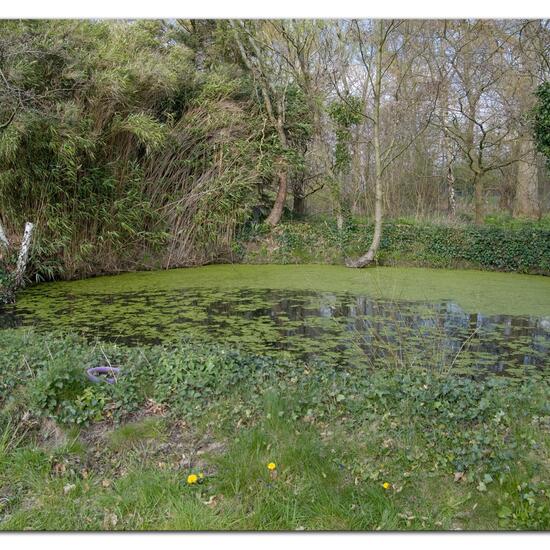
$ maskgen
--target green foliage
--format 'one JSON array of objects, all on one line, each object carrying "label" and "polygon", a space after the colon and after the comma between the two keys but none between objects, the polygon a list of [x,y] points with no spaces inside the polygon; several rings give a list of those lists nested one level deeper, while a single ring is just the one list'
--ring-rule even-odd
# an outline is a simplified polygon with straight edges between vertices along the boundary
[{"label": "green foliage", "polygon": [[[378,257],[379,262],[384,265],[398,263],[434,267],[468,267],[492,270],[545,274],[550,272],[550,231],[544,218],[541,222],[490,220],[486,226],[465,225],[460,227],[397,219],[385,221]],[[345,257],[362,254],[368,247],[372,238],[373,223],[349,223],[342,233],[338,231],[333,223],[286,223],[275,235],[279,248],[269,257],[263,257],[262,261],[290,263],[314,262],[341,263]]]},{"label": "green foliage", "polygon": [[263,359],[243,356],[237,352],[229,352],[223,348],[204,345],[199,347],[194,343],[181,343],[175,350],[165,350],[158,359],[160,367],[157,371],[154,386],[154,398],[160,402],[167,403],[179,410],[189,414],[201,409],[202,403],[218,399],[232,391],[240,384],[246,382],[250,383],[257,368],[262,366],[266,363]]},{"label": "green foliage", "polygon": [[[146,417],[112,428],[91,449],[73,443],[48,454],[19,425],[4,396],[0,418],[0,486],[11,488],[0,504],[0,529],[202,529],[206,528],[283,529],[440,529],[548,529],[549,384],[546,376],[519,380],[491,377],[478,379],[422,368],[375,370],[337,367],[329,364],[289,362],[186,341],[175,348],[145,348],[137,351],[108,345],[101,350],[128,373],[113,387],[85,384],[81,369],[71,369],[62,361],[83,366],[97,360],[97,349],[73,338],[45,336],[19,331],[2,331],[0,351],[13,362],[28,363],[31,374],[20,381],[33,395],[41,388],[47,397],[32,400],[33,407],[44,406],[42,413],[66,423],[80,425],[93,410],[103,419],[121,398],[109,391],[132,392],[144,370],[142,396],[165,402],[167,417]],[[192,456],[192,472],[205,472],[205,483],[190,487],[185,482],[189,470],[181,467],[181,441],[208,441],[213,435],[218,441],[213,450]],[[92,391],[98,401],[75,411],[75,402]],[[276,462],[276,476],[271,476],[265,465]],[[80,474],[83,453],[86,458],[87,475]],[[58,463],[66,465],[58,475],[51,472]],[[36,499],[31,515],[24,503]]]},{"label": "green foliage", "polygon": [[313,134],[313,114],[305,96],[302,90],[296,85],[290,85],[286,91],[285,98],[285,104],[286,108],[285,115],[285,127],[293,152],[304,154],[308,143]]},{"label": "green foliage", "polygon": [[[373,373],[358,367],[346,369],[322,363],[305,365],[276,358],[256,356],[218,347],[185,342],[173,349],[155,348],[133,351],[115,347],[104,349],[123,371],[116,385],[90,383],[85,376],[85,368],[97,362],[97,352],[79,340],[72,340],[73,348],[66,347],[68,340],[34,336],[35,345],[28,347],[24,343],[29,337],[7,330],[11,353],[15,357],[23,356],[26,363],[33,366],[28,377],[21,376],[19,384],[27,386],[32,411],[55,419],[62,424],[85,424],[114,410],[123,415],[135,410],[149,397],[168,406],[174,414],[192,418],[202,415],[205,402],[212,410],[237,396],[239,401],[228,414],[227,420],[248,410],[247,417],[253,417],[263,410],[265,392],[283,393],[288,397],[284,415],[295,419],[307,416],[318,418],[344,417],[351,426],[376,417],[388,425],[399,419],[407,418],[422,427],[424,444],[434,450],[444,444],[446,452],[426,455],[435,467],[465,471],[482,467],[489,473],[506,472],[508,463],[517,455],[519,441],[510,436],[511,419],[546,417],[549,411],[545,395],[550,389],[545,381],[490,378],[479,380],[416,368],[378,370]],[[13,390],[17,383],[6,371],[1,378],[5,388]],[[129,398],[121,398],[128,391]]]},{"label": "green foliage", "polygon": [[363,118],[362,111],[363,106],[360,98],[350,95],[344,99],[333,102],[329,108],[329,113],[333,121],[343,128],[349,128],[353,125],[359,124]]},{"label": "green foliage", "polygon": [[[256,201],[256,184],[261,177],[267,187],[272,186],[274,150],[270,150],[259,106],[253,100],[252,85],[233,62],[216,62],[207,73],[194,68],[194,51],[185,45],[174,23],[158,21],[6,21],[1,23],[0,50],[8,52],[0,61],[0,69],[11,86],[0,90],[0,121],[14,119],[0,134],[0,209],[9,235],[17,236],[26,220],[37,223],[27,274],[36,281],[166,265],[183,265],[207,262],[229,253],[231,238],[237,224],[243,222]],[[307,113],[297,91],[288,90],[292,145],[287,153],[298,168],[303,162],[302,143],[308,134]],[[23,107],[9,90],[20,90],[26,98]],[[216,25],[204,25],[205,34],[214,33]],[[186,239],[180,239],[184,227]]]},{"label": "green foliage", "polygon": [[547,531],[550,527],[550,503],[546,493],[546,485],[538,481],[529,481],[513,479],[503,484],[503,490],[498,499],[498,512],[499,524],[502,528],[509,529]]},{"label": "green foliage", "polygon": [[92,386],[87,378],[80,362],[72,363],[68,361],[53,360],[41,369],[29,389],[31,408],[35,413],[53,418],[62,424],[84,424],[93,419],[100,419],[105,403],[105,394],[101,391],[100,387]]},{"label": "green foliage", "polygon": [[149,361],[155,360],[156,354],[151,351],[148,357],[135,349],[122,349],[112,345],[109,349],[109,355],[112,361],[130,365],[123,370],[124,384],[110,385],[106,383],[95,384],[88,380],[85,372],[87,368],[106,363],[102,350],[90,348],[80,337],[62,338],[51,338],[46,341],[38,340],[29,334],[23,335],[5,330],[0,333],[0,406],[8,406],[14,410],[24,411],[29,408],[36,415],[50,417],[62,424],[84,425],[107,414],[118,417],[133,411],[145,401],[153,384]]},{"label": "green foliage", "polygon": [[12,286],[13,288],[13,278],[5,263],[0,260],[0,304],[10,303],[13,298]]},{"label": "green foliage", "polygon": [[[187,52],[175,43],[162,50],[162,24],[158,22],[137,22],[133,25],[112,22],[22,21],[2,23],[4,43],[11,53],[2,61],[2,69],[11,86],[23,91],[29,101],[18,112],[8,129],[0,134],[0,155],[3,165],[0,174],[0,207],[10,230],[17,234],[24,221],[33,220],[37,223],[29,270],[39,280],[97,270],[115,255],[120,263],[126,262],[140,250],[154,250],[165,231],[157,208],[143,187],[145,160],[164,144],[169,127],[167,121],[175,114],[169,105],[181,88],[186,74]],[[9,90],[4,103],[9,106]]]},{"label": "green foliage", "polygon": [[345,99],[334,101],[329,107],[329,116],[335,124],[336,132],[335,165],[336,170],[341,173],[346,173],[349,169],[351,158],[349,147],[351,139],[351,127],[360,123],[363,118],[362,113],[362,104],[361,99],[354,96],[349,96]]},{"label": "green foliage", "polygon": [[535,94],[537,98],[537,104],[533,112],[535,141],[538,149],[547,159],[550,163],[550,82],[546,81],[538,86]]},{"label": "green foliage", "polygon": [[125,131],[134,135],[142,145],[146,146],[147,152],[160,149],[164,144],[166,140],[166,127],[151,116],[145,113],[131,113],[124,120],[120,120],[116,115],[113,121],[113,131]]}]

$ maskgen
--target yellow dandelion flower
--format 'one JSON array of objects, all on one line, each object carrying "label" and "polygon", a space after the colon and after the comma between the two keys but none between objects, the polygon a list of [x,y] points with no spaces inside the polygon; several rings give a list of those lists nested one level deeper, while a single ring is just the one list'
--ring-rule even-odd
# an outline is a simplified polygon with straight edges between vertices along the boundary
[{"label": "yellow dandelion flower", "polygon": [[187,478],[187,483],[191,485],[194,484],[196,484],[198,480],[198,476],[195,474],[190,474]]},{"label": "yellow dandelion flower", "polygon": [[391,486],[392,485],[388,482],[384,482],[382,485],[385,490],[386,488],[386,490],[390,488]]},{"label": "yellow dandelion flower", "polygon": [[204,474],[203,473],[199,473],[198,475],[199,479],[203,479],[204,478]]},{"label": "yellow dandelion flower", "polygon": [[274,471],[276,468],[276,464],[273,462],[269,462],[271,463],[267,464],[267,468],[272,471]]}]

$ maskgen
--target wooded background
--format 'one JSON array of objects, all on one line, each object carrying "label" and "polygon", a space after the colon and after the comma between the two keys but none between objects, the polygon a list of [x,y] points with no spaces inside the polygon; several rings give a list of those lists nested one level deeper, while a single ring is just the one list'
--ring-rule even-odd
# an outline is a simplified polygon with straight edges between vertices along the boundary
[{"label": "wooded background", "polygon": [[332,219],[340,229],[353,217],[375,218],[374,238],[361,263],[369,264],[377,250],[376,232],[385,217],[410,216],[453,224],[468,223],[483,224],[487,214],[502,213],[516,217],[541,218],[550,208],[550,181],[547,162],[550,155],[550,26],[547,20],[344,20],[338,21],[292,20],[18,21],[0,20],[0,225],[9,243],[19,243],[26,220],[36,224],[30,262],[34,280],[81,276],[140,268],[194,265],[227,258],[239,227],[255,222],[275,226],[283,219]]}]

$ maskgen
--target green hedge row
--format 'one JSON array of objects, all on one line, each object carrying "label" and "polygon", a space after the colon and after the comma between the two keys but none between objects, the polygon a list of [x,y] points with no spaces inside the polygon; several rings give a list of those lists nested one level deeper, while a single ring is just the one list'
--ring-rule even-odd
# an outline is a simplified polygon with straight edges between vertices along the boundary
[{"label": "green hedge row", "polygon": [[[377,259],[381,265],[401,264],[434,267],[462,267],[525,273],[550,274],[550,229],[527,223],[519,227],[505,227],[490,225],[481,226],[469,225],[461,226],[441,225],[389,219],[383,226],[383,234]],[[248,261],[264,261],[288,263],[342,263],[345,258],[360,255],[368,249],[373,234],[373,224],[350,223],[341,233],[331,222],[309,223],[288,222],[283,224],[267,237],[258,232],[255,236],[249,235],[249,243],[244,246],[243,260]]]}]

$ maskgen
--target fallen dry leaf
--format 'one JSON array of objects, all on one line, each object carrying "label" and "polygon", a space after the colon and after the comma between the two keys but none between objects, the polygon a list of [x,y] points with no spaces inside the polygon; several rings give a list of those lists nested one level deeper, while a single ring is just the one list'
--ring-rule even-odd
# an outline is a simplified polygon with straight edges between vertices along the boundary
[{"label": "fallen dry leaf", "polygon": [[54,474],[57,475],[61,476],[65,473],[66,469],[66,465],[63,463],[54,463],[53,467],[52,468]]},{"label": "fallen dry leaf", "polygon": [[118,522],[118,518],[116,514],[114,513],[106,513],[103,520],[103,528],[105,529],[115,528]]},{"label": "fallen dry leaf", "polygon": [[464,477],[464,472],[455,472],[454,475],[454,481],[457,482],[461,481]]},{"label": "fallen dry leaf", "polygon": [[148,399],[147,402],[145,409],[148,414],[155,415],[164,416],[166,412],[166,406],[158,403],[152,399]]},{"label": "fallen dry leaf", "polygon": [[76,488],[76,485],[74,484],[68,484],[63,487],[64,496],[65,495],[66,495]]},{"label": "fallen dry leaf", "polygon": [[211,495],[207,501],[203,501],[203,504],[210,507],[210,508],[214,508],[222,497],[221,495]]}]

